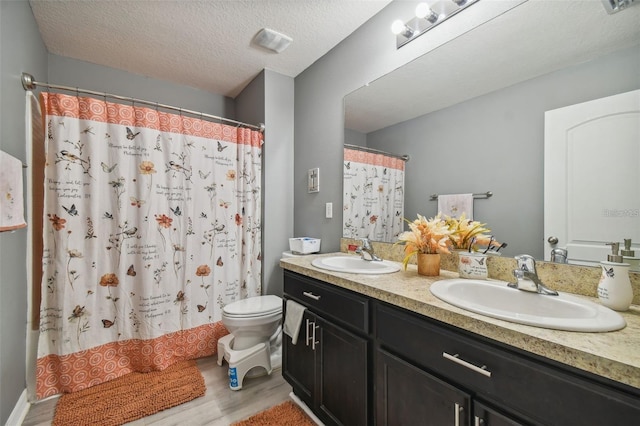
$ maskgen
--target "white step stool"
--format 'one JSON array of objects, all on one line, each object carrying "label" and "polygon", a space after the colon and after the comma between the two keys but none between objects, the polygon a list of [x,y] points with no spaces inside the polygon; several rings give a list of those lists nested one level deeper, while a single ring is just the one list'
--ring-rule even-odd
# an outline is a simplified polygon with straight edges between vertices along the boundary
[{"label": "white step stool", "polygon": [[242,389],[242,383],[245,376],[248,371],[255,367],[263,367],[270,376],[272,371],[269,345],[265,343],[260,343],[252,347],[242,350],[235,350],[231,349],[234,337],[231,333],[219,339],[217,347],[218,355],[218,365],[222,366],[223,360],[227,360],[229,367],[229,385],[231,390],[238,390]]}]

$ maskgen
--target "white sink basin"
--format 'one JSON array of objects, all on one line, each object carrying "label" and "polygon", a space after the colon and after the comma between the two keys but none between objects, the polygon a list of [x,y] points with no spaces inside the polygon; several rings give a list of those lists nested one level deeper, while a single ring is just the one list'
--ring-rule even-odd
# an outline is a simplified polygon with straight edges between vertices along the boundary
[{"label": "white sink basin", "polygon": [[616,312],[604,306],[573,296],[561,293],[557,296],[544,295],[511,288],[505,282],[461,279],[439,280],[430,286],[430,290],[433,295],[446,302],[466,310],[507,321],[540,327],[560,330],[590,332],[601,332],[619,330],[626,326],[625,320]]},{"label": "white sink basin", "polygon": [[400,270],[400,267],[395,263],[383,260],[384,261],[367,261],[363,260],[359,257],[351,256],[333,256],[331,257],[323,257],[317,258],[312,261],[312,265],[318,268],[338,272],[362,274],[386,274],[396,272]]}]

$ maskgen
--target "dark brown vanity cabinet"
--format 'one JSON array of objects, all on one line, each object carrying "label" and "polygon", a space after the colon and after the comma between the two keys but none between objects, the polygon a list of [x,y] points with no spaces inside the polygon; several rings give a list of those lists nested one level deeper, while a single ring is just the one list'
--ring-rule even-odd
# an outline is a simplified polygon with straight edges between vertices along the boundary
[{"label": "dark brown vanity cabinet", "polygon": [[398,357],[382,349],[377,349],[376,354],[376,425],[468,425],[468,419],[471,408],[471,398],[469,394],[404,361]]},{"label": "dark brown vanity cabinet", "polygon": [[301,275],[285,271],[284,298],[294,300],[306,307],[297,343],[293,345],[289,336],[284,336],[283,365],[283,376],[292,386],[295,394],[303,400],[325,424],[347,425],[351,426],[370,424],[369,419],[368,361],[369,353],[369,302],[367,298],[317,281]]},{"label": "dark brown vanity cabinet", "polygon": [[289,271],[285,271],[284,296],[307,306],[297,344],[293,346],[289,337],[284,338],[283,375],[300,398],[327,424],[357,425],[498,426],[533,425],[556,426],[610,426],[640,424],[640,390],[549,360],[407,310]]},{"label": "dark brown vanity cabinet", "polygon": [[564,366],[533,357],[480,337],[399,308],[378,302],[375,306],[376,370],[376,417],[378,425],[418,424],[431,425],[484,425],[607,426],[637,424],[640,418],[640,392],[628,387],[610,385],[590,374],[578,372]]}]

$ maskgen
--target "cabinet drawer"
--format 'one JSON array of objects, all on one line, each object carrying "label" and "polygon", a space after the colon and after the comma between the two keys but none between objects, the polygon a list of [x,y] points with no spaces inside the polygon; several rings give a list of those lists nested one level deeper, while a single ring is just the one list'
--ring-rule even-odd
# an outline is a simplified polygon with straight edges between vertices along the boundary
[{"label": "cabinet drawer", "polygon": [[376,304],[375,313],[375,335],[381,345],[418,366],[473,393],[478,394],[500,406],[505,406],[537,422],[547,425],[581,424],[586,425],[606,425],[628,424],[628,419],[640,417],[640,397],[609,387],[585,377],[557,367],[468,336],[433,321],[388,305]]},{"label": "cabinet drawer", "polygon": [[357,294],[308,277],[285,270],[284,275],[284,293],[291,298],[303,304],[316,313],[352,327],[365,333],[369,333],[369,303],[368,298]]}]

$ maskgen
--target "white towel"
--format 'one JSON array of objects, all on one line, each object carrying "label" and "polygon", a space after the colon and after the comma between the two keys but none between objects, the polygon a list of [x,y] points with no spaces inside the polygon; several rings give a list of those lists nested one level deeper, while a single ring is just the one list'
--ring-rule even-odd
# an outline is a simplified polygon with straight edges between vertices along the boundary
[{"label": "white towel", "polygon": [[0,150],[0,231],[10,231],[27,226],[24,219],[24,207],[23,202],[24,198],[23,191],[23,177],[22,162],[14,157]]},{"label": "white towel", "polygon": [[283,330],[286,335],[290,336],[292,340],[292,344],[296,344],[298,337],[303,317],[304,311],[307,309],[304,306],[292,300],[288,299],[286,303],[286,308],[285,319],[284,323]]},{"label": "white towel", "polygon": [[464,213],[466,219],[473,220],[473,194],[469,193],[470,194],[454,194],[438,195],[438,211],[444,215],[454,218],[459,218]]}]

